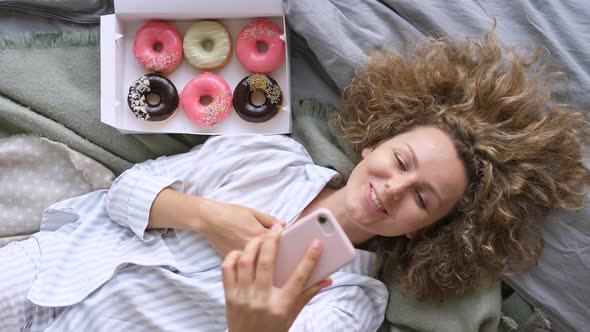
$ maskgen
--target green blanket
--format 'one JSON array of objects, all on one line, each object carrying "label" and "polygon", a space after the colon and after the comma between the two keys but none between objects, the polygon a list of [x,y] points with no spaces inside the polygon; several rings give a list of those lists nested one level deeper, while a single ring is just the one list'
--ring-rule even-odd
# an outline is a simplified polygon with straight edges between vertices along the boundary
[{"label": "green blanket", "polygon": [[184,135],[135,135],[121,134],[115,129],[100,122],[100,51],[98,47],[99,33],[97,26],[70,33],[58,34],[16,35],[0,36],[0,107],[2,114],[0,125],[0,135],[6,136],[18,133],[37,134],[67,144],[72,148],[95,159],[118,174],[135,163],[164,154],[172,154],[184,152],[196,144],[204,141],[204,137]]},{"label": "green blanket", "polygon": [[[66,144],[75,150],[96,160],[118,174],[138,162],[165,154],[181,153],[204,141],[206,137],[193,135],[133,134],[121,134],[115,129],[100,122],[100,59],[98,27],[90,27],[74,32],[54,34],[20,35],[0,36],[0,138],[18,134],[33,134]],[[392,323],[383,326],[381,331],[495,331],[500,321],[500,288],[497,282],[492,286],[474,290],[463,296],[440,303],[418,303],[402,295],[395,285],[390,285],[391,296],[387,314],[388,321]],[[335,168],[345,176],[349,175],[358,158],[348,145],[331,135],[327,125],[327,119],[334,109],[311,100],[292,102],[293,116],[293,137],[305,145],[317,164]]]}]

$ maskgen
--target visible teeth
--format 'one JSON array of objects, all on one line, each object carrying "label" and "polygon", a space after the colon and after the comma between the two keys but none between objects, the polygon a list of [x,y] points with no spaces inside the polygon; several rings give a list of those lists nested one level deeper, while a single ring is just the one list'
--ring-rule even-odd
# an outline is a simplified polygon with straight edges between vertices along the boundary
[{"label": "visible teeth", "polygon": [[384,206],[383,205],[379,200],[374,189],[372,187],[371,190],[371,198],[372,200],[379,209],[384,210],[385,210]]}]

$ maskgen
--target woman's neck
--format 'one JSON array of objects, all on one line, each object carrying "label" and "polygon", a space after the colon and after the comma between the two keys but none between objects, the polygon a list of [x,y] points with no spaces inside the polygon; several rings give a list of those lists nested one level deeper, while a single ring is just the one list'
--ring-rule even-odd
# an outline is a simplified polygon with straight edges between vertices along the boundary
[{"label": "woman's neck", "polygon": [[337,190],[325,186],[320,193],[313,199],[303,211],[300,216],[299,219],[320,208],[326,208],[331,211],[354,246],[357,246],[374,237],[375,234],[366,231],[358,227],[355,223],[351,221],[346,209],[345,187]]}]

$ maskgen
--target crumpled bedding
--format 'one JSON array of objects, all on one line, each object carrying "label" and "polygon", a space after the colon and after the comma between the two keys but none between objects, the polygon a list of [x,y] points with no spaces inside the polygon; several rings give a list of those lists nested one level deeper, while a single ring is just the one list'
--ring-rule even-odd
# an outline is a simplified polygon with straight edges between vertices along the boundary
[{"label": "crumpled bedding", "polygon": [[11,11],[32,14],[38,17],[54,18],[76,23],[98,23],[102,14],[108,13],[113,11],[113,1],[105,0],[86,0],[82,1],[74,0],[60,0],[56,1],[36,0],[19,1],[9,0],[0,0],[0,7],[4,11]]},{"label": "crumpled bedding", "polygon": [[38,231],[43,210],[48,206],[58,201],[77,196],[92,191],[109,187],[114,179],[114,174],[104,166],[62,144],[40,137],[24,135],[18,135],[0,140],[0,181],[2,188],[0,195],[0,247],[11,241],[27,238],[30,234]]}]

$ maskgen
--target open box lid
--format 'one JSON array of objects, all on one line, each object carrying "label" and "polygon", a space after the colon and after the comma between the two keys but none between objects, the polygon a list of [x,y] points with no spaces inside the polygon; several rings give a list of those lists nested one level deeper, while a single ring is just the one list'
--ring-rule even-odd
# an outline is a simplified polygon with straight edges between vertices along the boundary
[{"label": "open box lid", "polygon": [[283,9],[283,0],[164,0],[115,0],[115,13],[121,17],[151,19],[155,18],[164,19],[189,19],[195,17],[225,18],[261,17],[270,16],[281,16],[284,14]]}]

